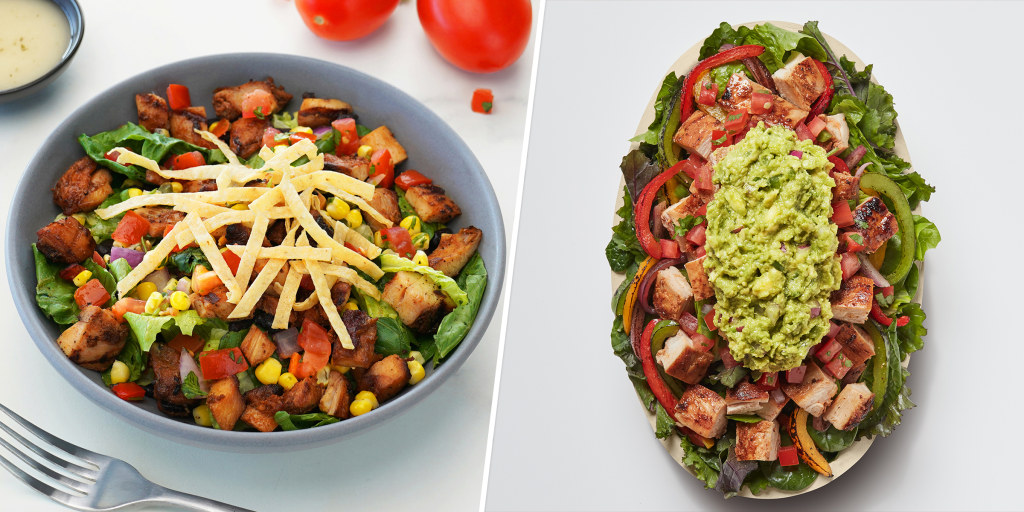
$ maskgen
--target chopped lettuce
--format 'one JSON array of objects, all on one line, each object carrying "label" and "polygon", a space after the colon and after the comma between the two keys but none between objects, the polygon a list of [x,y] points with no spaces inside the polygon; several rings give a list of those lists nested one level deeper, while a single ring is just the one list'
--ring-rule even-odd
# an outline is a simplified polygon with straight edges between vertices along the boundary
[{"label": "chopped lettuce", "polygon": [[125,258],[120,258],[113,261],[108,264],[108,269],[118,283],[127,276],[131,272],[132,268]]},{"label": "chopped lettuce", "polygon": [[171,322],[172,317],[168,316],[156,316],[126,312],[124,317],[138,342],[142,352],[148,352],[165,325]]},{"label": "chopped lettuce", "polygon": [[655,405],[656,423],[655,434],[657,438],[662,439],[672,435],[676,429],[676,424],[674,419],[660,403]]},{"label": "chopped lettuce", "polygon": [[121,165],[104,157],[108,152],[116,147],[125,147],[147,158],[160,162],[169,154],[179,154],[195,151],[201,152],[208,163],[224,163],[226,159],[220,150],[212,150],[194,145],[175,138],[150,132],[134,123],[129,122],[114,130],[103,132],[90,136],[83,134],[79,136],[78,140],[88,156],[101,165],[126,177],[145,182],[145,170],[138,167]]},{"label": "chopped lettuce", "polygon": [[923,216],[914,214],[913,217],[917,244],[915,258],[916,260],[923,261],[926,251],[936,247],[941,240],[941,236],[935,224]]},{"label": "chopped lettuce", "polygon": [[76,288],[72,282],[59,278],[59,273],[63,267],[47,260],[37,248],[35,244],[31,244],[34,254],[37,281],[36,292],[36,301],[41,310],[57,323],[61,325],[67,325],[75,323],[78,319],[79,309],[74,299]]},{"label": "chopped lettuce", "polygon": [[679,84],[679,80],[676,76],[675,72],[670,72],[665,78],[660,89],[654,106],[655,116],[647,131],[629,140],[636,142],[643,142],[647,144],[654,145],[658,145],[658,138],[662,125],[669,118],[665,116],[665,110],[670,101],[672,93],[678,90]]},{"label": "chopped lettuce", "polygon": [[290,112],[284,111],[272,115],[272,126],[277,129],[287,131],[297,128],[298,124],[296,117]]},{"label": "chopped lettuce", "polygon": [[293,415],[283,411],[277,411],[274,417],[276,422],[280,425],[283,430],[296,430],[317,427],[334,423],[341,421],[337,418],[323,413],[313,413]]},{"label": "chopped lettuce", "polygon": [[191,274],[197,265],[202,265],[207,268],[211,268],[210,264],[202,251],[200,247],[193,247],[173,253],[169,259],[169,263],[175,267],[181,272],[187,274]]},{"label": "chopped lettuce", "polygon": [[487,283],[487,273],[481,256],[477,253],[473,255],[458,275],[457,285],[467,295],[467,302],[459,306],[443,318],[434,337],[434,343],[436,350],[434,357],[435,363],[447,356],[459,344],[469,331],[478,312]]},{"label": "chopped lettuce", "polygon": [[752,44],[764,46],[766,50],[759,58],[765,65],[769,73],[773,73],[785,65],[792,56],[794,51],[801,54],[810,56],[823,61],[826,57],[825,50],[815,38],[803,33],[793,32],[775,26],[769,23],[758,25],[752,28],[743,26],[733,29],[727,22],[722,22],[720,26],[706,39],[700,51],[699,59],[704,59],[718,53],[723,44],[731,44],[736,46]]},{"label": "chopped lettuce", "polygon": [[416,272],[429,278],[440,287],[442,291],[446,294],[454,301],[457,306],[462,306],[469,303],[469,299],[465,291],[460,288],[456,281],[439,271],[428,266],[418,265],[408,259],[400,257],[396,254],[388,254],[386,253],[381,255],[381,269],[386,272],[396,272],[405,271]]}]

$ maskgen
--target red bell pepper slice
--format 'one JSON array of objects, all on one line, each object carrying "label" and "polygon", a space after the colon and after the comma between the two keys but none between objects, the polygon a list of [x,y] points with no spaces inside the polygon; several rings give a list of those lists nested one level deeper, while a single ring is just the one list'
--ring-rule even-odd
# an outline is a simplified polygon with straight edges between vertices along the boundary
[{"label": "red bell pepper slice", "polygon": [[145,388],[134,382],[124,382],[112,386],[111,389],[120,399],[127,401],[135,401],[143,399],[145,396]]},{"label": "red bell pepper slice", "polygon": [[694,111],[693,99],[693,88],[697,80],[705,71],[718,66],[746,58],[756,57],[764,52],[764,47],[759,45],[741,45],[721,52],[705,59],[696,65],[687,77],[681,91],[680,106],[681,120],[685,121]]},{"label": "red bell pepper slice", "polygon": [[659,189],[682,169],[686,161],[681,161],[660,174],[650,181],[640,193],[635,208],[634,217],[637,236],[640,243],[646,253],[653,258],[658,259],[662,258],[661,246],[650,230],[650,217],[653,201]]},{"label": "red bell pepper slice", "polygon": [[395,178],[395,184],[403,190],[407,190],[412,187],[424,184],[428,184],[432,183],[432,179],[426,177],[417,171],[415,170],[406,170]]},{"label": "red bell pepper slice", "polygon": [[651,340],[656,324],[660,321],[657,319],[652,319],[646,326],[643,332],[639,349],[639,355],[641,359],[642,367],[647,383],[655,397],[665,410],[671,414],[675,407],[677,400],[671,391],[662,379],[657,369],[651,349]]},{"label": "red bell pepper slice", "polygon": [[825,112],[829,105],[833,94],[833,80],[832,76],[823,63],[815,59],[811,59],[815,64],[823,76],[825,84],[825,90],[812,105],[808,117],[814,117]]},{"label": "red bell pepper slice", "polygon": [[850,169],[846,164],[844,160],[834,155],[830,155],[828,158],[829,162],[830,162],[834,165],[833,172],[840,172],[850,174]]},{"label": "red bell pepper slice", "polygon": [[188,87],[178,84],[169,84],[167,88],[168,104],[171,110],[183,110],[191,105],[190,95]]}]

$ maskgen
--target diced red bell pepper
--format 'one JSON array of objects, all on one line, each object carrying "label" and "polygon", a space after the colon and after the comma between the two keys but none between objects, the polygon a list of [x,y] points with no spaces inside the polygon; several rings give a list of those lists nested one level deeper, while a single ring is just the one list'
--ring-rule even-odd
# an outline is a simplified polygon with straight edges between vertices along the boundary
[{"label": "diced red bell pepper", "polygon": [[797,448],[794,444],[787,446],[780,446],[778,450],[778,458],[780,466],[785,467],[799,465],[799,456]]},{"label": "diced red bell pepper", "polygon": [[732,145],[732,138],[728,132],[724,130],[712,130],[711,146],[713,150],[718,148]]},{"label": "diced red bell pepper", "polygon": [[771,93],[753,92],[751,95],[749,110],[750,114],[761,115],[772,112],[774,104],[774,97]]},{"label": "diced red bell pepper", "polygon": [[757,381],[757,385],[763,389],[768,390],[776,389],[779,385],[779,381],[778,372],[764,372],[761,376]]},{"label": "diced red bell pepper", "polygon": [[66,267],[60,271],[59,276],[63,279],[70,281],[79,274],[86,269],[82,265],[78,264],[71,264]]},{"label": "diced red bell pepper", "polygon": [[697,346],[700,350],[706,352],[712,349],[715,345],[714,341],[698,332],[691,335],[691,339]]},{"label": "diced red bell pepper", "polygon": [[687,335],[691,336],[698,331],[698,320],[691,312],[684,312],[678,320],[680,327]]},{"label": "diced red bell pepper", "polygon": [[834,339],[829,339],[817,351],[814,356],[823,363],[828,363],[841,351],[842,345]]},{"label": "diced red bell pepper", "polygon": [[840,236],[840,243],[846,246],[846,252],[851,253],[861,252],[865,247],[863,243],[863,235],[855,232],[843,232]]},{"label": "diced red bell pepper", "polygon": [[215,380],[227,377],[248,369],[249,365],[240,349],[237,347],[227,349],[223,349],[201,352],[198,359],[200,368],[203,374],[203,378],[207,380]]},{"label": "diced red bell pepper", "polygon": [[133,211],[129,210],[120,221],[111,236],[112,239],[128,246],[138,243],[145,234],[149,232],[150,222]]},{"label": "diced red bell pepper", "polygon": [[204,165],[206,164],[205,159],[200,151],[193,151],[174,156],[172,162],[172,168],[175,170],[181,170]]},{"label": "diced red bell pepper", "polygon": [[386,241],[389,247],[401,256],[409,258],[415,255],[416,250],[412,243],[411,236],[408,230],[398,225],[393,227],[384,229],[381,233],[382,240]]},{"label": "diced red bell pepper", "polygon": [[856,274],[859,270],[861,265],[860,261],[854,253],[845,252],[840,255],[840,265],[842,274],[842,278],[844,281]]},{"label": "diced red bell pepper", "polygon": [[182,110],[190,106],[191,102],[189,90],[186,86],[178,84],[169,84],[167,88],[168,104],[171,110]]},{"label": "diced red bell pepper", "polygon": [[718,85],[712,82],[709,82],[701,88],[697,101],[698,104],[707,105],[715,105],[718,95],[719,90]]},{"label": "diced red bell pepper", "polygon": [[660,245],[650,230],[650,216],[653,205],[653,201],[659,189],[672,177],[679,173],[686,161],[681,161],[674,165],[651,180],[644,188],[639,195],[635,206],[634,215],[635,227],[638,240],[646,253],[653,258],[658,259],[662,257]]},{"label": "diced red bell pepper", "polygon": [[786,371],[786,382],[793,384],[798,384],[802,382],[806,373],[807,367],[806,365],[802,365]]},{"label": "diced red bell pepper", "polygon": [[93,305],[101,307],[105,305],[110,300],[110,295],[100,281],[96,278],[92,278],[84,285],[75,290],[74,297],[76,303],[80,308],[84,308],[89,305]]},{"label": "diced red bell pepper", "polygon": [[724,129],[731,134],[738,134],[738,133],[746,130],[750,117],[747,111],[739,108],[728,113],[724,125]]},{"label": "diced red bell pepper", "polygon": [[290,132],[289,135],[289,141],[292,145],[304,139],[308,140],[312,142],[316,142],[317,136],[311,133],[301,132]]},{"label": "diced red bell pepper", "polygon": [[339,156],[348,156],[356,153],[360,144],[360,138],[358,134],[356,121],[352,118],[335,119],[331,124],[333,128],[339,132],[339,139],[337,144],[335,153]]},{"label": "diced red bell pepper", "polygon": [[800,123],[794,127],[794,130],[799,141],[800,140],[813,140],[814,137],[808,127],[802,123]]},{"label": "diced red bell pepper", "polygon": [[813,58],[812,61],[816,66],[823,77],[825,84],[825,89],[816,101],[812,105],[808,117],[813,117],[825,112],[829,106],[833,93],[833,80],[832,76],[823,63]]},{"label": "diced red bell pepper", "polygon": [[707,325],[708,329],[713,330],[711,331],[718,330],[714,320],[715,316],[715,311],[713,307],[704,317],[705,324]]},{"label": "diced red bell pepper", "polygon": [[849,205],[846,201],[838,201],[832,204],[833,213],[831,219],[839,228],[850,226],[854,224],[854,220],[852,211]]},{"label": "diced red bell pepper", "polygon": [[371,168],[370,177],[366,180],[382,188],[391,188],[394,180],[394,166],[391,155],[388,149],[378,149],[372,155],[370,160]]},{"label": "diced red bell pepper", "polygon": [[681,252],[677,243],[671,239],[660,239],[659,241],[661,248],[663,258],[674,259],[681,257]]},{"label": "diced red bell pepper", "polygon": [[476,89],[473,93],[471,103],[471,108],[473,112],[488,114],[492,112],[494,98],[493,93],[490,89]]},{"label": "diced red bell pepper", "polygon": [[707,222],[705,221],[691,228],[686,234],[685,239],[696,246],[703,246],[706,242],[706,232]]},{"label": "diced red bell pepper", "polygon": [[680,111],[682,120],[688,119],[694,108],[693,101],[693,91],[697,79],[702,76],[704,72],[718,66],[747,58],[756,57],[764,52],[764,47],[759,45],[742,45],[718,53],[699,62],[687,76],[681,91]]},{"label": "diced red bell pepper", "polygon": [[262,89],[255,89],[244,95],[241,102],[242,118],[258,118],[262,119],[270,115],[276,103],[275,99],[271,93]]},{"label": "diced red bell pepper", "polygon": [[407,190],[412,187],[424,184],[428,184],[432,183],[432,179],[426,177],[417,171],[415,170],[406,170],[395,178],[395,184],[403,190]]},{"label": "diced red bell pepper", "polygon": [[123,382],[112,386],[111,389],[120,399],[127,401],[135,401],[142,400],[145,396],[145,388],[134,382]]},{"label": "diced red bell pepper", "polygon": [[841,379],[849,372],[852,367],[852,361],[844,354],[840,352],[830,361],[825,366],[826,370],[835,377]]},{"label": "diced red bell pepper", "polygon": [[137,314],[141,314],[144,313],[146,301],[130,297],[125,297],[120,299],[112,306],[111,310],[119,322],[124,322],[124,314],[129,312]]},{"label": "diced red bell pepper", "polygon": [[98,252],[94,251],[92,257],[93,262],[102,268],[107,268],[107,264],[103,258]]}]

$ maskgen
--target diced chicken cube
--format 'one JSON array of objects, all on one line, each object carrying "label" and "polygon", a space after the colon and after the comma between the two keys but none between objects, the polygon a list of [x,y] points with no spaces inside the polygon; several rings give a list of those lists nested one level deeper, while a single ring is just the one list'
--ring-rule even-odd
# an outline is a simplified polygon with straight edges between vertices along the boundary
[{"label": "diced chicken cube", "polygon": [[854,275],[842,283],[839,289],[831,294],[831,304],[834,320],[863,324],[867,319],[871,309],[874,284],[870,278],[859,275]]},{"label": "diced chicken cube", "polygon": [[397,140],[387,126],[382,125],[360,138],[360,144],[370,146],[375,151],[382,149],[387,149],[390,154],[392,163],[396,165],[407,159],[407,154],[403,146]]},{"label": "diced chicken cube", "polygon": [[[749,110],[752,94],[756,92],[770,94],[769,90],[749,79],[743,73],[734,73],[727,82],[726,88],[719,100],[719,104],[729,111],[738,109]],[[762,121],[768,126],[779,125],[794,127],[805,120],[809,112],[779,96],[773,95],[771,113],[753,115],[752,118],[755,122]]]},{"label": "diced chicken cube", "polygon": [[754,413],[766,420],[775,420],[786,405],[790,399],[780,390],[772,392],[768,401],[757,411]]},{"label": "diced chicken cube", "polygon": [[227,301],[228,291],[226,285],[219,285],[205,294],[193,293],[189,296],[190,302],[193,308],[202,318],[217,318],[223,320],[227,320],[230,313],[234,310],[235,305]]},{"label": "diced chicken cube", "polygon": [[847,173],[839,172],[834,172],[833,177],[836,184],[833,190],[833,202],[842,200],[846,201],[854,199],[859,196],[859,178]]},{"label": "diced chicken cube", "polygon": [[[333,171],[340,172],[361,181],[365,181],[369,175],[370,171],[370,165],[369,160],[356,156],[337,156],[331,153],[324,153],[324,169]],[[390,189],[383,189],[379,188],[376,190],[387,190],[393,193]]]},{"label": "diced chicken cube", "polygon": [[664,318],[678,321],[684,312],[691,309],[693,301],[693,293],[689,283],[677,267],[669,267],[658,272],[655,282],[652,302],[655,310]]},{"label": "diced chicken cube", "polygon": [[228,134],[229,146],[232,152],[236,153],[240,158],[248,158],[257,153],[263,146],[263,134],[270,125],[268,119],[253,118],[241,118],[231,123]]},{"label": "diced chicken cube", "polygon": [[692,194],[673,204],[664,210],[660,216],[662,224],[671,236],[681,236],[674,231],[679,221],[687,217],[696,217],[701,208],[706,205],[701,196]]},{"label": "diced chicken cube", "polygon": [[385,286],[382,296],[383,300],[393,307],[397,312],[401,321],[412,329],[422,333],[429,333],[435,328],[445,311],[444,298],[443,294],[435,284],[427,277],[414,272],[402,271],[397,273]]},{"label": "diced chicken cube", "polygon": [[695,300],[705,300],[714,296],[714,290],[707,275],[703,265],[706,256],[702,256],[685,264],[684,266],[692,289]]},{"label": "diced chicken cube", "polygon": [[875,350],[874,343],[867,333],[857,326],[852,324],[844,323],[840,328],[834,339],[842,345],[842,353],[851,361],[853,369],[859,367],[869,359],[875,355]]},{"label": "diced chicken cube", "polygon": [[58,180],[53,189],[53,200],[65,215],[88,211],[96,208],[112,194],[113,190],[111,186],[112,176],[108,170],[100,167],[89,157],[83,157],[73,163]]},{"label": "diced chicken cube", "polygon": [[278,426],[274,416],[277,411],[282,410],[282,400],[280,394],[284,392],[282,387],[276,384],[259,386],[247,392],[243,395],[246,405],[240,419],[262,432],[270,432],[276,430]]},{"label": "diced chicken cube", "polygon": [[128,326],[119,322],[112,312],[90,304],[82,310],[76,323],[66,329],[57,339],[57,343],[70,360],[85,368],[98,371],[104,371],[110,368],[117,356],[124,347],[128,332]]},{"label": "diced chicken cube", "polygon": [[676,421],[700,435],[709,438],[717,438],[724,434],[727,428],[726,403],[724,399],[713,391],[701,385],[697,384],[689,387],[683,393],[674,409],[673,415]]},{"label": "diced chicken cube", "polygon": [[340,373],[332,370],[328,376],[328,383],[319,404],[320,411],[326,414],[340,418],[345,419],[350,416],[350,405],[352,397],[350,396],[348,384],[348,379]]},{"label": "diced chicken cube", "polygon": [[[160,411],[169,416],[186,417],[190,415],[190,408],[199,401],[187,399],[184,395],[181,388],[182,383],[180,362],[182,357],[192,357],[185,349],[176,350],[164,343],[156,342],[151,346],[147,362],[154,374],[153,389],[153,396]],[[201,379],[202,375],[195,375]]]},{"label": "diced chicken cube", "polygon": [[311,127],[311,128],[330,125],[332,121],[344,117],[350,117],[352,110],[352,106],[343,101],[336,99],[310,98],[304,98],[297,114],[297,124],[300,126]]},{"label": "diced chicken cube", "polygon": [[482,239],[483,234],[481,230],[473,226],[469,226],[454,234],[442,234],[438,246],[428,256],[428,262],[431,267],[450,277],[455,277],[468,262],[477,249]]},{"label": "diced chicken cube", "polygon": [[444,189],[432,184],[424,184],[411,187],[406,191],[405,197],[422,221],[446,223],[461,214],[461,208],[446,194]]},{"label": "diced chicken cube", "polygon": [[252,91],[258,89],[271,93],[275,101],[269,112],[263,113],[267,116],[279,111],[291,100],[292,95],[286,92],[283,87],[278,86],[274,83],[273,78],[268,77],[265,81],[251,81],[234,87],[221,87],[214,90],[213,99],[213,106],[217,116],[233,121],[242,116],[242,100]]},{"label": "diced chicken cube", "polygon": [[663,347],[655,356],[656,360],[665,370],[667,374],[689,384],[698,384],[706,374],[708,368],[715,358],[709,351],[701,350],[686,333],[680,330],[677,334],[667,339]]},{"label": "diced chicken cube", "polygon": [[861,203],[853,212],[854,220],[854,229],[864,237],[864,251],[871,254],[875,251],[898,231],[898,224],[894,215],[890,212],[880,198],[873,196]]},{"label": "diced chicken cube", "polygon": [[708,163],[713,167],[725,158],[734,147],[735,146],[727,146],[723,147],[720,147],[712,151],[711,155],[708,159]]},{"label": "diced chicken cube", "polygon": [[144,207],[133,210],[136,214],[141,216],[149,222],[149,230],[147,234],[152,237],[157,238],[163,237],[166,230],[185,218],[184,212],[174,210],[168,207]]},{"label": "diced chicken cube", "polygon": [[52,222],[37,231],[37,248],[49,261],[68,264],[81,262],[92,255],[96,248],[96,244],[89,230],[81,224],[73,217],[66,217],[60,220]]},{"label": "diced chicken cube", "polygon": [[379,402],[385,401],[393,397],[407,385],[411,376],[407,362],[398,355],[392,354],[373,364],[369,369],[359,380],[359,389],[373,392]]},{"label": "diced chicken cube", "polygon": [[294,385],[282,395],[282,409],[290,414],[303,414],[317,408],[324,392],[324,388],[318,384],[315,377],[310,376],[301,380]]},{"label": "diced chicken cube", "polygon": [[801,383],[797,384],[782,381],[781,390],[788,396],[800,407],[815,417],[821,416],[838,391],[838,387],[833,378],[827,375],[814,363],[810,362],[807,366],[807,370]]},{"label": "diced chicken cube", "polygon": [[239,389],[237,378],[233,375],[214,381],[210,384],[210,388],[206,402],[214,419],[221,430],[232,430],[245,409],[245,403]]},{"label": "diced chicken cube", "polygon": [[710,156],[712,148],[712,130],[723,130],[724,124],[714,117],[698,109],[680,125],[672,140],[688,152],[697,154],[706,159]]},{"label": "diced chicken cube", "polygon": [[755,423],[737,423],[736,430],[736,440],[735,453],[738,461],[773,461],[777,459],[780,442],[779,425],[776,421],[765,420]]},{"label": "diced chicken cube", "polygon": [[[379,187],[375,188],[373,196],[368,204],[389,220],[396,226],[401,222],[402,217],[398,201],[397,195],[393,190]],[[385,224],[378,221],[371,216],[365,215],[364,217],[369,226],[376,231],[386,228]]]},{"label": "diced chicken cube", "polygon": [[342,319],[354,346],[351,350],[343,347],[338,339],[334,336],[331,361],[331,365],[359,368],[369,368],[372,363],[377,339],[377,319],[370,317],[361,310],[347,310],[342,313]]},{"label": "diced chicken cube", "polygon": [[801,109],[809,110],[814,101],[819,98],[826,88],[825,78],[812,58],[799,55],[774,73],[772,78],[780,95]]},{"label": "diced chicken cube", "polygon": [[197,146],[213,149],[215,146],[201,137],[195,130],[199,130],[204,131],[208,130],[205,107],[199,106],[191,106],[181,110],[173,111],[170,116],[169,127],[169,131],[171,136]]},{"label": "diced chicken cube", "polygon": [[258,327],[253,325],[249,330],[242,342],[240,348],[249,364],[252,366],[257,366],[272,356],[276,350],[276,346],[269,336]]},{"label": "diced chicken cube", "polygon": [[152,93],[136,94],[135,99],[138,115],[138,124],[147,130],[153,132],[158,129],[167,129],[169,125],[169,119],[170,111],[166,100],[160,96]]},{"label": "diced chicken cube", "polygon": [[845,119],[845,113],[840,113],[825,117],[826,125],[824,129],[832,137],[823,144],[823,147],[830,152],[839,153],[849,148],[849,128]]},{"label": "diced chicken cube", "polygon": [[750,414],[755,413],[763,407],[770,399],[769,393],[760,387],[745,380],[734,387],[727,389],[725,399],[727,406],[727,414],[731,415],[736,414]]},{"label": "diced chicken cube", "polygon": [[874,395],[866,385],[860,382],[846,385],[824,415],[823,418],[831,423],[836,428],[840,430],[849,430],[856,426],[869,413],[873,406]]}]

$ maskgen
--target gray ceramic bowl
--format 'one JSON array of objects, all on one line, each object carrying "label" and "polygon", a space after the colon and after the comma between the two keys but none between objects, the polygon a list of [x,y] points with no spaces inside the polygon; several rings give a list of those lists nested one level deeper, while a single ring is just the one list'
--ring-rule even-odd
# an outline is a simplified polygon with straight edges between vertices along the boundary
[{"label": "gray ceramic bowl", "polygon": [[[492,188],[478,161],[460,138],[440,117],[400,90],[368,75],[328,62],[290,55],[249,53],[207,56],[166,65],[122,82],[97,96],[70,115],[50,136],[46,152],[37,155],[23,175],[11,205],[6,241],[7,269],[16,307],[35,343],[57,372],[97,405],[127,419],[132,424],[162,436],[194,445],[229,451],[262,451],[325,444],[380,423],[427,396],[466,361],[488,326],[500,294],[505,269],[505,239],[501,213]],[[479,249],[489,273],[488,284],[478,316],[467,336],[446,362],[420,382],[371,413],[323,427],[297,431],[268,433],[220,431],[172,419],[156,411],[155,402],[129,403],[118,398],[103,385],[97,372],[82,369],[67,359],[54,341],[62,330],[36,307],[34,263],[30,245],[36,241],[35,232],[59,214],[49,190],[71,163],[85,154],[75,139],[79,134],[106,131],[138,118],[133,94],[149,91],[164,91],[168,83],[181,83],[189,86],[193,102],[206,105],[211,114],[210,101],[214,87],[233,85],[270,76],[296,96],[289,108],[295,111],[300,94],[309,90],[321,97],[337,97],[352,104],[362,124],[373,127],[386,123],[407,149],[409,158],[402,169],[419,169],[443,186],[464,211],[451,227],[455,229],[471,224],[483,229],[484,237]]]},{"label": "gray ceramic bowl", "polygon": [[76,0],[52,0],[61,9],[68,21],[70,30],[70,39],[67,47],[63,54],[59,63],[44,75],[29,83],[13,88],[5,90],[0,90],[0,103],[3,103],[20,99],[39,91],[58,77],[65,69],[76,53],[81,43],[84,33],[84,19],[81,8]]}]

